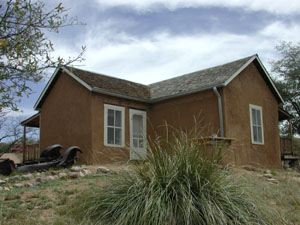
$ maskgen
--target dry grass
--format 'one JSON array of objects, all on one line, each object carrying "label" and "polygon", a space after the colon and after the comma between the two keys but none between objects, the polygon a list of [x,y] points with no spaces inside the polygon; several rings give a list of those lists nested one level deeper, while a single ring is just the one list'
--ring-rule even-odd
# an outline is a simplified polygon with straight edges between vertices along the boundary
[{"label": "dry grass", "polygon": [[[56,225],[75,224],[79,224],[68,214],[68,210],[72,205],[73,199],[80,195],[84,195],[90,190],[106,185],[109,177],[91,177],[81,178],[77,180],[63,180],[57,181],[33,188],[22,188],[9,191],[0,191],[0,224],[52,224]],[[267,182],[265,177],[263,177],[264,171],[260,170],[255,172],[242,169],[232,169],[232,176],[248,186],[250,191],[254,192],[264,204],[273,214],[279,224],[295,225],[300,223],[300,173],[294,171],[276,170],[272,171],[274,178],[278,180],[279,184],[274,184]],[[124,168],[128,168],[128,165],[122,165],[110,164],[106,166],[115,171],[120,171]]]}]

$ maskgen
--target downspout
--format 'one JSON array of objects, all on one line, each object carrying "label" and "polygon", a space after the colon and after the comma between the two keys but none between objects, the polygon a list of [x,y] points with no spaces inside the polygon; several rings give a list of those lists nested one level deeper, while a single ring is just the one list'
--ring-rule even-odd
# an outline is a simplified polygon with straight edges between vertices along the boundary
[{"label": "downspout", "polygon": [[218,107],[219,113],[220,129],[220,136],[223,137],[224,137],[224,133],[223,118],[222,105],[222,101],[221,96],[218,91],[216,87],[213,87],[213,90],[216,95],[218,99]]}]

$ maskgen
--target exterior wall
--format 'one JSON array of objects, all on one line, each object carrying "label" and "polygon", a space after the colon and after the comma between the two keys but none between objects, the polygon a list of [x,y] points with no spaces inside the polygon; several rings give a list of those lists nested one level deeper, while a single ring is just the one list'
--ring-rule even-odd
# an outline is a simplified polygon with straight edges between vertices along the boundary
[{"label": "exterior wall", "polygon": [[155,103],[151,107],[149,113],[149,118],[150,122],[148,131],[151,137],[155,137],[157,135],[165,137],[166,133],[165,124],[166,122],[170,127],[179,128],[185,130],[195,127],[195,118],[197,126],[200,130],[202,136],[210,136],[219,132],[219,127],[218,106],[217,97],[212,90],[202,92],[188,95]]},{"label": "exterior wall", "polygon": [[[130,143],[130,134],[129,113],[129,109],[135,109],[140,110],[147,111],[149,107],[148,104],[138,102],[110,96],[94,93],[91,98],[92,108],[91,113],[92,111],[91,120],[92,130],[91,134],[92,146],[90,153],[89,152],[90,159],[89,163],[94,164],[104,163],[108,162],[129,160],[130,156],[130,149],[129,151]],[[125,148],[113,147],[108,147],[104,145],[104,104],[108,104],[125,107]],[[148,118],[148,112],[147,113]]]},{"label": "exterior wall", "polygon": [[91,147],[91,93],[84,87],[68,75],[62,73],[51,90],[42,106],[41,112],[40,131],[40,145],[42,150],[49,145],[58,144],[63,145],[65,151],[69,147],[74,145],[78,146],[83,150],[83,154],[80,154],[80,162],[87,163],[88,156],[87,152]]},{"label": "exterior wall", "polygon": [[[234,163],[237,165],[251,164],[255,166],[272,168],[281,167],[279,134],[278,123],[278,104],[274,96],[264,80],[263,79],[254,63],[251,63],[248,67],[243,70],[228,86],[224,88],[223,95],[223,105],[225,129],[225,137],[236,139],[232,143],[231,149],[226,156],[227,157],[226,161]],[[263,126],[264,136],[264,145],[251,144],[251,132],[250,121],[249,104],[257,105],[262,107]]]},{"label": "exterior wall", "polygon": [[[195,118],[198,126],[202,129],[201,136],[210,136],[214,134],[219,134],[219,121],[217,97],[213,91],[209,90],[151,104],[142,103],[135,101],[90,92],[67,74],[61,74],[44,102],[41,111],[40,126],[40,141],[41,149],[53,144],[61,144],[66,148],[73,145],[79,146],[84,151],[80,157],[81,163],[96,164],[129,159],[130,134],[129,117],[129,109],[143,110],[147,112],[147,133],[149,138],[154,138],[158,135],[165,138],[165,122],[171,127],[187,130],[195,126]],[[226,87],[220,90],[223,100],[224,126],[226,137],[235,139],[232,143],[231,151],[226,152],[226,161],[241,165],[250,164],[268,167],[281,167],[278,122],[278,104],[253,62]],[[116,105],[125,107],[125,148],[104,146],[104,104]],[[249,104],[261,106],[263,111],[264,145],[255,145],[251,143]]]}]

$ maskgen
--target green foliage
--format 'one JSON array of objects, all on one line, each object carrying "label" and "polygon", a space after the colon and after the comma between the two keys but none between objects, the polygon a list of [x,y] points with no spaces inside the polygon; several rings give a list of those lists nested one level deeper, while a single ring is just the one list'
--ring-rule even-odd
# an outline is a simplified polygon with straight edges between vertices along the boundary
[{"label": "green foliage", "polygon": [[72,215],[84,221],[92,221],[92,224],[120,224],[124,225],[145,224],[157,225],[174,224],[239,224],[269,224],[251,198],[239,184],[230,178],[228,170],[220,166],[221,152],[219,148],[212,150],[194,134],[187,134],[179,131],[172,139],[165,143],[158,141],[149,145],[147,161],[140,164],[136,164],[133,169],[121,174],[111,181],[109,185],[103,188],[97,188],[87,195],[81,196],[72,204],[74,208],[70,210]]},{"label": "green foliage", "polygon": [[[285,42],[281,42],[276,48],[281,55],[281,59],[272,62],[272,70],[275,74],[279,76],[279,78],[275,79],[276,85],[279,89],[286,103],[283,108],[293,115],[292,121],[293,129],[294,133],[300,134],[300,41],[297,45],[290,42],[289,43]],[[282,127],[287,131],[286,124]]]},{"label": "green foliage", "polygon": [[16,104],[21,97],[30,94],[31,90],[28,84],[30,82],[39,82],[42,78],[46,68],[69,64],[75,61],[82,60],[82,51],[78,57],[65,60],[60,57],[56,59],[50,55],[55,51],[51,41],[47,39],[45,32],[58,32],[60,28],[70,25],[78,24],[76,18],[68,19],[67,10],[63,7],[61,3],[53,9],[47,10],[43,1],[17,0],[9,0],[0,2],[0,93],[0,110],[7,108],[17,110]]}]

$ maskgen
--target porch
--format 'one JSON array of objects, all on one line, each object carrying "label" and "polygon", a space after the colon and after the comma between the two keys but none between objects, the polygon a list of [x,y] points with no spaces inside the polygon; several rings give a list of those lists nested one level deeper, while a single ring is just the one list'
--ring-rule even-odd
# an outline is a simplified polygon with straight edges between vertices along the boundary
[{"label": "porch", "polygon": [[281,159],[283,163],[283,167],[287,167],[296,165],[297,163],[298,165],[299,158],[300,157],[296,155],[293,148],[293,140],[292,125],[291,120],[292,116],[281,108],[279,108],[279,121],[282,121],[287,120],[289,124],[289,132],[288,136],[284,137],[280,137],[280,143]]},{"label": "porch", "polygon": [[26,140],[26,135],[27,127],[39,128],[40,126],[40,113],[38,113],[21,122],[21,125],[24,127],[23,140],[23,164],[34,163],[32,162],[37,162],[40,157],[40,149],[39,144],[27,144]]}]

